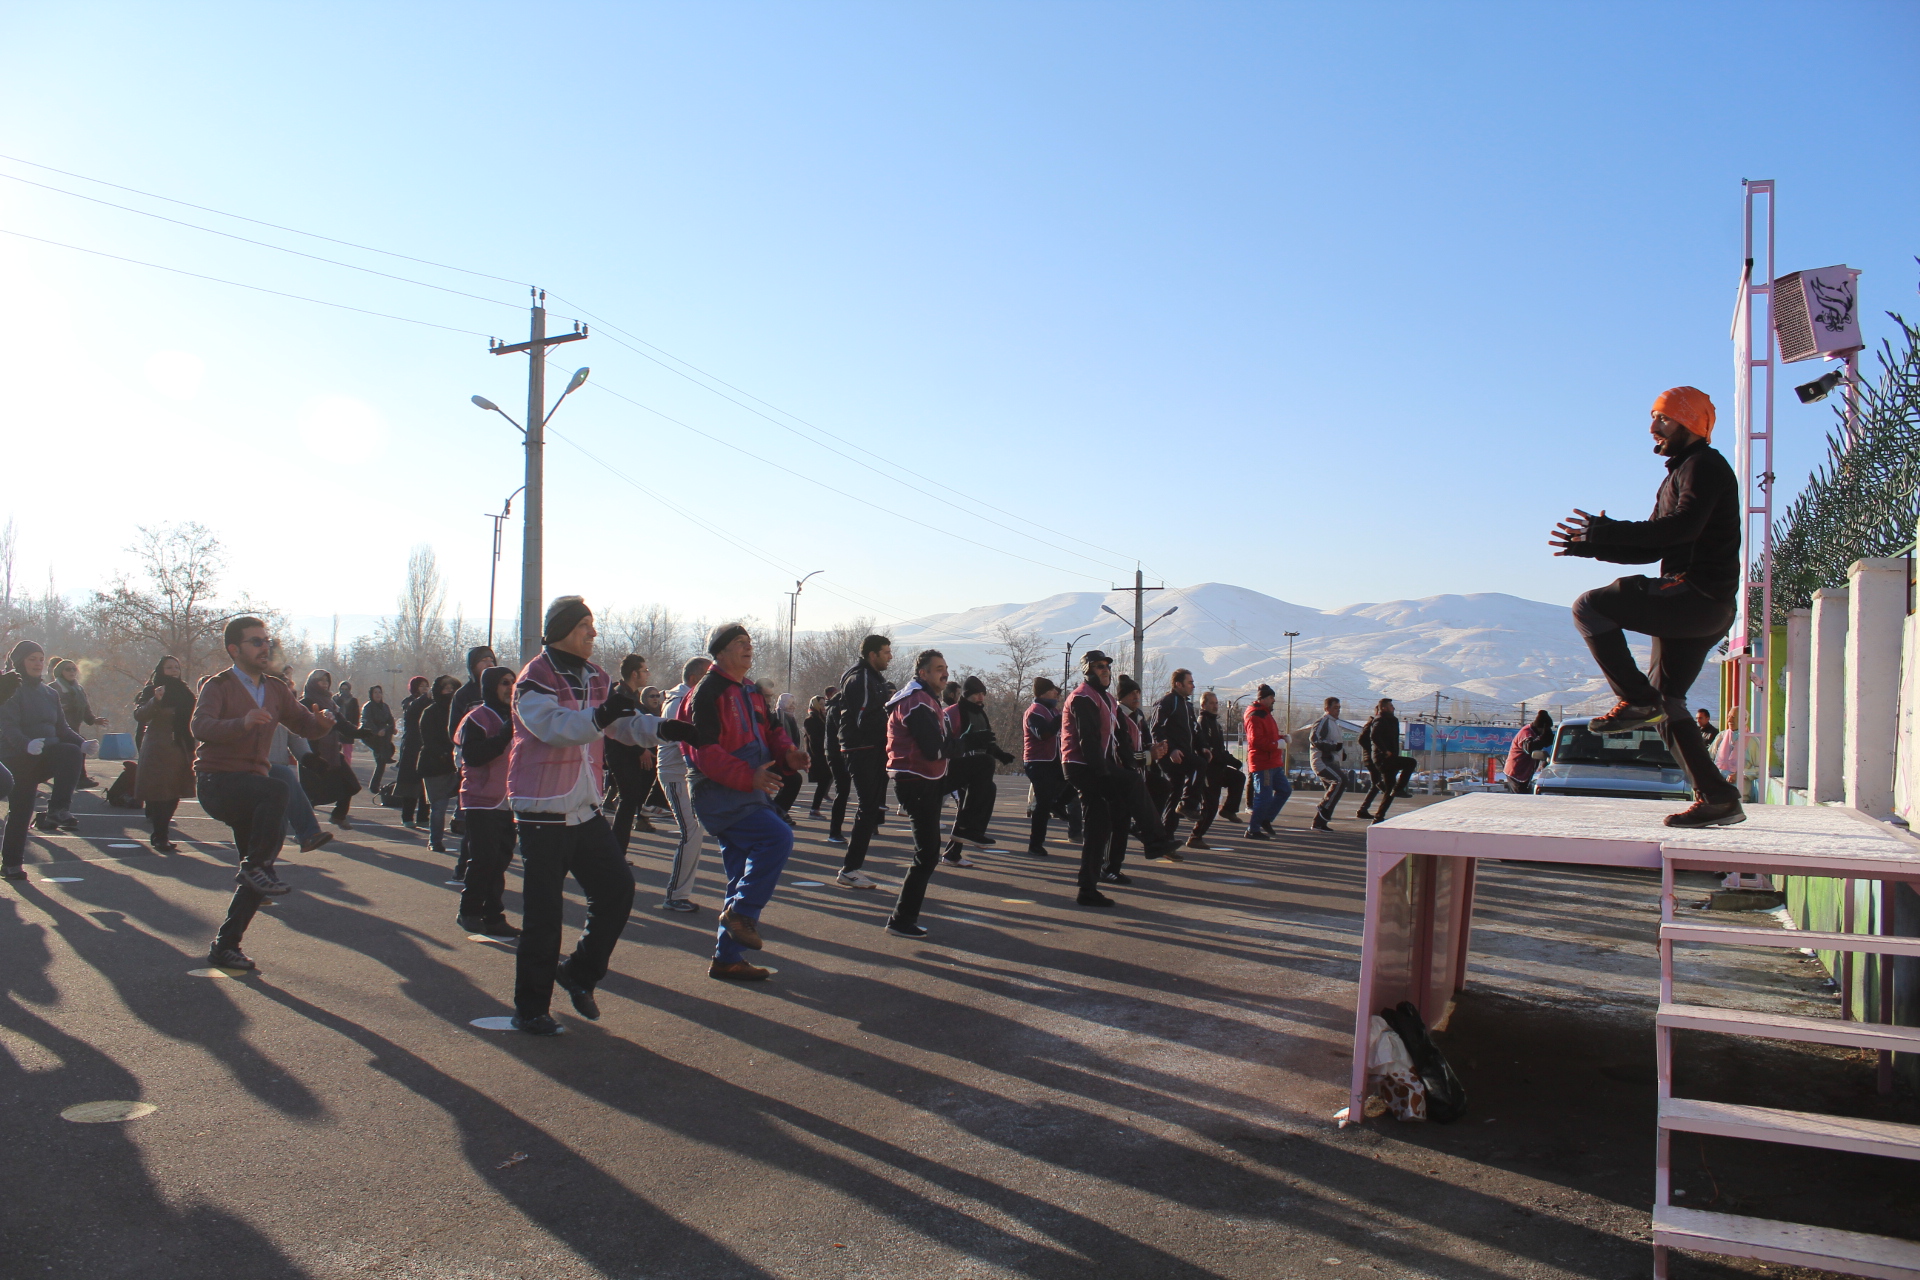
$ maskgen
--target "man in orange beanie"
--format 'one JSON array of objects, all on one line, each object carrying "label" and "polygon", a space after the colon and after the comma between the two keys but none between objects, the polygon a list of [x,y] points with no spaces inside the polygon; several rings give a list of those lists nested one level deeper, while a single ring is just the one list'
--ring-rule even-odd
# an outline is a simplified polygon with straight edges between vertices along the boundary
[{"label": "man in orange beanie", "polygon": [[[1557,525],[1549,540],[1556,556],[1578,556],[1625,564],[1660,562],[1660,577],[1633,575],[1581,595],[1573,607],[1574,622],[1620,702],[1588,725],[1593,733],[1619,732],[1652,723],[1689,778],[1697,797],[1693,806],[1665,818],[1667,826],[1692,827],[1733,824],[1745,820],[1739,791],[1714,765],[1698,727],[1687,711],[1686,694],[1712,651],[1727,634],[1734,618],[1742,568],[1739,485],[1729,462],[1709,444],[1716,416],[1709,396],[1690,386],[1664,391],[1653,404],[1650,428],[1656,454],[1666,457],[1668,476],[1660,488],[1651,518],[1637,523],[1579,511]],[[1653,637],[1650,669],[1643,674],[1629,651],[1626,630]]]}]

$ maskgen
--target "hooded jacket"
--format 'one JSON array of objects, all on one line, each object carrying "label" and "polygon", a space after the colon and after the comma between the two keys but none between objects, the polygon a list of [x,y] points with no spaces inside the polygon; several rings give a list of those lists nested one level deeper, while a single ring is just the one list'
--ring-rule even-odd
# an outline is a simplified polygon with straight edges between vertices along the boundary
[{"label": "hooded jacket", "polygon": [[1621,521],[1598,515],[1590,519],[1584,536],[1567,546],[1565,554],[1624,564],[1659,562],[1663,578],[1682,578],[1701,594],[1714,601],[1733,602],[1741,577],[1741,527],[1739,482],[1727,459],[1704,440],[1698,438],[1667,460],[1668,475],[1658,491],[1652,515],[1647,521]]},{"label": "hooded jacket", "polygon": [[1284,744],[1288,736],[1281,732],[1271,710],[1253,704],[1248,706],[1243,716],[1243,727],[1247,751],[1247,767],[1250,772],[1259,772],[1286,767]]},{"label": "hooded jacket", "polygon": [[33,642],[24,641],[14,647],[9,658],[16,689],[0,708],[0,758],[29,756],[29,745],[36,740],[52,740],[80,746],[85,740],[65,719],[58,693],[41,679],[29,677],[20,668],[21,659],[41,650]]},{"label": "hooded jacket", "polygon": [[513,673],[506,667],[487,667],[480,675],[481,699],[461,718],[455,737],[461,773],[460,807],[464,809],[503,809],[507,807],[509,749],[513,736],[512,706],[499,696],[499,685]]},{"label": "hooded jacket", "polygon": [[887,741],[888,701],[893,692],[891,684],[863,658],[843,674],[836,702],[841,712],[839,727],[843,751],[875,748],[884,749]]}]

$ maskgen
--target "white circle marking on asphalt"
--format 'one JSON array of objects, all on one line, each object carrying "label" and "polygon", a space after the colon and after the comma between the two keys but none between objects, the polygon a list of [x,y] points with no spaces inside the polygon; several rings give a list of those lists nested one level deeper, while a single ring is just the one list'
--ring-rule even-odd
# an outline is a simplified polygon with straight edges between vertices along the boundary
[{"label": "white circle marking on asphalt", "polygon": [[139,843],[127,842],[114,842],[108,844],[108,848],[125,849],[136,849],[140,847]]},{"label": "white circle marking on asphalt", "polygon": [[39,882],[56,884],[65,883],[76,883],[81,882],[82,877],[41,877]]},{"label": "white circle marking on asphalt", "polygon": [[101,1123],[125,1121],[140,1118],[155,1112],[157,1108],[153,1103],[112,1100],[77,1104],[60,1111],[61,1118],[75,1123]]},{"label": "white circle marking on asphalt", "polygon": [[1223,876],[1215,877],[1219,882],[1231,884],[1250,885],[1259,883],[1256,879],[1243,877]]},{"label": "white circle marking on asphalt", "polygon": [[790,882],[793,887],[825,887],[823,882],[807,880],[797,880]]},{"label": "white circle marking on asphalt", "polygon": [[246,976],[251,971],[231,968],[200,968],[187,971],[189,976],[204,978],[238,978]]},{"label": "white circle marking on asphalt", "polygon": [[492,1016],[473,1019],[470,1024],[477,1028],[489,1030],[515,1030],[511,1016]]}]

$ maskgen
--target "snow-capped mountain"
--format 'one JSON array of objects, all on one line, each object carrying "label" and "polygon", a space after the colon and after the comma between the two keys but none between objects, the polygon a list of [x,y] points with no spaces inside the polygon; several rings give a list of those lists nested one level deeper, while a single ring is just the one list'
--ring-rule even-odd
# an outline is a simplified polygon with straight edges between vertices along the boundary
[{"label": "snow-capped mountain", "polygon": [[[1156,686],[1175,667],[1191,668],[1199,684],[1225,694],[1242,693],[1265,681],[1282,690],[1287,672],[1288,631],[1300,633],[1293,641],[1293,689],[1295,705],[1338,694],[1355,711],[1382,695],[1396,698],[1405,714],[1431,708],[1436,691],[1446,716],[1517,709],[1519,703],[1584,711],[1610,702],[1610,694],[1572,625],[1567,608],[1495,593],[1438,596],[1318,611],[1233,585],[1210,583],[1149,593],[1145,617],[1177,610],[1147,630],[1147,669]],[[1132,621],[1131,593],[1065,593],[1032,603],[983,606],[899,624],[892,632],[897,651],[939,646],[959,668],[997,668],[997,627],[1040,633],[1054,646],[1047,674],[1060,671],[1066,643],[1078,637],[1075,654],[1092,645],[1115,655],[1119,670],[1131,667],[1131,629],[1101,608],[1107,605]]]}]

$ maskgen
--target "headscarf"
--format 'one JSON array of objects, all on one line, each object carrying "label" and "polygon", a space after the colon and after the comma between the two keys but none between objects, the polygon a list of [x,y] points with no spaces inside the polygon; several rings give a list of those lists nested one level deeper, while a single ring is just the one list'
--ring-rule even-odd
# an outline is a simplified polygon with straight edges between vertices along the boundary
[{"label": "headscarf", "polygon": [[492,666],[483,669],[479,677],[483,702],[497,712],[511,718],[511,708],[506,701],[497,697],[499,687],[502,681],[512,677],[514,673],[512,669],[500,666]]},{"label": "headscarf", "polygon": [[[310,673],[305,682],[302,696],[304,701],[310,703],[317,702],[324,706],[331,707],[331,673],[317,669]],[[323,689],[319,682],[324,679],[328,684]]]},{"label": "headscarf", "polygon": [[7,665],[13,671],[20,674],[23,680],[27,678],[21,664],[25,657],[45,653],[40,645],[30,640],[22,640],[16,644],[9,653]]},{"label": "headscarf", "polygon": [[193,693],[181,678],[163,675],[163,668],[167,662],[176,660],[164,656],[157,664],[137,697],[140,702],[156,696],[163,707],[173,713],[171,731],[176,742],[183,748],[191,751],[194,746],[190,725],[195,702]]},{"label": "headscarf", "polygon": [[1682,424],[1689,432],[1710,443],[1717,416],[1712,401],[1706,393],[1689,386],[1679,386],[1664,391],[1655,399],[1651,413],[1662,415]]}]

